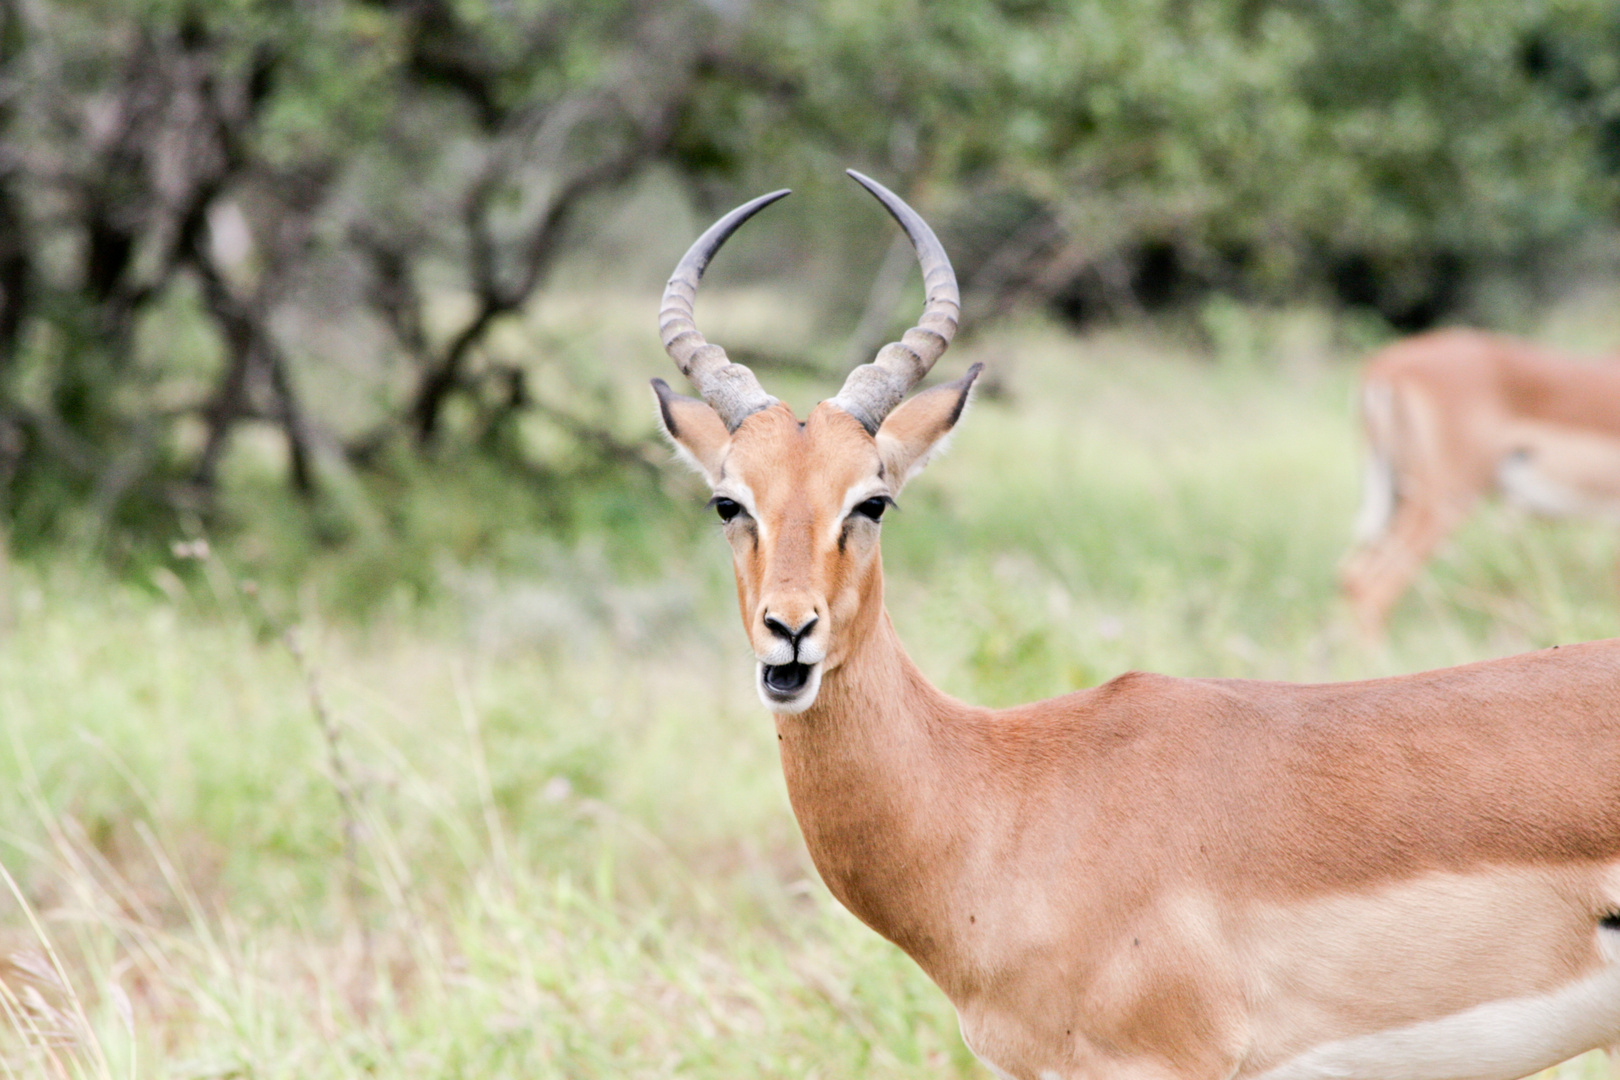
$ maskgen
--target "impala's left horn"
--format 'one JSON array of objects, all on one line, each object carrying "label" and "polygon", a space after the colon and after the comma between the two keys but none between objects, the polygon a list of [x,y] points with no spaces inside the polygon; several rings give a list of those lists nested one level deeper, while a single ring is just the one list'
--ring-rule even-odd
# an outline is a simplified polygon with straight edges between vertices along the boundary
[{"label": "impala's left horn", "polygon": [[660,333],[666,351],[708,404],[716,410],[729,431],[734,431],[747,416],[776,404],[777,399],[766,393],[749,368],[729,361],[723,348],[708,342],[694,324],[693,307],[698,286],[711,259],[736,229],[763,208],[791,193],[785,188],[750,200],[719,219],[690,246],[666,285],[660,312]]}]

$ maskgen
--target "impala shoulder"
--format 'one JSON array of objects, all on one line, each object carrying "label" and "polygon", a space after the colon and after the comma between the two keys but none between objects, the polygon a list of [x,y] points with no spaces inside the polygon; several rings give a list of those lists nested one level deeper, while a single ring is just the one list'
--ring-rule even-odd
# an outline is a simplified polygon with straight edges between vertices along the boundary
[{"label": "impala shoulder", "polygon": [[1183,745],[1221,724],[1221,720],[1249,710],[1240,695],[1216,680],[1187,679],[1133,669],[1097,686],[1042,703],[1036,707],[1052,714],[1065,727],[1094,744],[1097,749],[1129,743],[1133,744],[1171,742]]},{"label": "impala shoulder", "polygon": [[1129,710],[1136,707],[1158,710],[1170,705],[1199,712],[1208,709],[1222,711],[1231,706],[1240,706],[1251,696],[1250,687],[1258,685],[1244,680],[1189,678],[1132,670],[1119,675],[1088,692],[1097,707]]},{"label": "impala shoulder", "polygon": [[1150,672],[1131,670],[1118,675],[1099,685],[1028,706],[1028,710],[1066,723],[1087,722],[1089,726],[1106,719],[1124,720],[1134,718],[1143,721],[1160,716],[1172,701],[1181,703],[1189,693],[1196,693],[1193,681]]},{"label": "impala shoulder", "polygon": [[1156,690],[1183,681],[1171,676],[1133,669],[1122,673],[1096,687],[1095,691],[1102,695],[1117,695]]}]

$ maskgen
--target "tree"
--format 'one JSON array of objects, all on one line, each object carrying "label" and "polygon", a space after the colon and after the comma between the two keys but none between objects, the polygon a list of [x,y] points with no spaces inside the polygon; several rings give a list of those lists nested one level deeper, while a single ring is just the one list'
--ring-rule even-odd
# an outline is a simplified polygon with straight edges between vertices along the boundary
[{"label": "tree", "polygon": [[[785,105],[793,125],[876,161],[916,146],[915,184],[934,192],[945,208],[971,302],[987,313],[1038,298],[1080,318],[1099,312],[1128,313],[1215,287],[1271,298],[1315,291],[1374,306],[1399,325],[1421,325],[1463,302],[1470,281],[1556,253],[1607,221],[1616,192],[1601,142],[1615,112],[1617,24],[1604,4],[1366,0],[1345,3],[1147,0],[1006,0],[996,4],[881,0],[868,5],[782,5],[753,25],[772,39],[757,45],[799,90]],[[772,114],[733,141],[770,146],[783,121]]]},{"label": "tree", "polygon": [[[493,325],[518,312],[544,283],[584,199],[629,181],[665,153],[706,42],[702,8],[663,10],[651,2],[477,4],[432,0],[295,5],[247,0],[236,4],[84,2],[0,10],[0,150],[0,464],[6,512],[20,536],[53,536],[75,514],[103,524],[207,509],[231,435],[248,421],[268,422],[283,434],[294,486],[313,493],[321,453],[368,462],[401,437],[425,452],[440,440],[446,403],[459,394],[488,405],[493,414],[535,405],[521,369],[479,355]],[[348,431],[306,406],[293,353],[318,354],[300,324],[351,324],[361,310],[374,312],[407,362],[404,389],[390,384],[364,430]],[[429,289],[470,294],[470,314],[446,334],[424,317]],[[166,350],[189,333],[203,335],[180,359]]]}]

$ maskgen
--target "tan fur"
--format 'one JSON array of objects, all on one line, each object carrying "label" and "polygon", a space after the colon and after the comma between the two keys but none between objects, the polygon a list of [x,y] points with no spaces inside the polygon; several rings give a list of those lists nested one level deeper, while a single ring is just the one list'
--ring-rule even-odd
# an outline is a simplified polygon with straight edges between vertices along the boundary
[{"label": "tan fur", "polygon": [[[1346,559],[1341,586],[1364,632],[1379,635],[1389,612],[1440,542],[1464,519],[1480,496],[1501,486],[1531,509],[1544,512],[1596,515],[1620,519],[1620,362],[1584,362],[1511,338],[1459,329],[1436,332],[1397,342],[1372,358],[1363,376],[1363,421],[1371,458],[1392,475],[1395,500],[1392,515]],[[1524,482],[1517,491],[1510,482],[1517,474]]]},{"label": "tan fur", "polygon": [[[925,459],[959,413],[966,387],[955,395],[925,392],[894,411],[875,437],[834,405],[821,404],[802,426],[784,405],[753,414],[730,435],[680,423],[674,437],[708,442],[687,451],[719,460],[716,489],[751,499],[752,520],[729,524],[743,622],[759,655],[775,645],[763,616],[818,617],[816,635],[825,652],[818,693],[804,710],[775,717],[789,795],[811,856],[830,891],[860,919],[909,953],[957,1005],[967,1043],[1002,1075],[1031,1080],[1059,1077],[1246,1078],[1309,1066],[1311,1053],[1360,1053],[1358,1042],[1493,1004],[1564,991],[1607,967],[1600,921],[1620,906],[1620,641],[1593,643],[1406,677],[1345,684],[1302,685],[1125,674],[1100,687],[1001,711],[969,706],[934,689],[908,658],[884,610],[877,525],[854,519],[849,502],[865,490],[897,493],[911,462]],[[1581,1046],[1582,1032],[1524,1053],[1571,1053],[1620,1039],[1620,1014]],[[1442,1062],[1449,1077],[1496,1075],[1463,1048]]]}]

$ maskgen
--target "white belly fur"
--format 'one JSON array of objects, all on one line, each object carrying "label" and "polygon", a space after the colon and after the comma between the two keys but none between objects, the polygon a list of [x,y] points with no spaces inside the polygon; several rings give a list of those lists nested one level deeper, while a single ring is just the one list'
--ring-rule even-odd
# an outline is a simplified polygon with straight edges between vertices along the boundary
[{"label": "white belly fur", "polygon": [[1608,435],[1538,423],[1519,423],[1508,432],[1507,440],[1510,450],[1498,464],[1497,483],[1508,501],[1534,513],[1555,517],[1584,516],[1620,522],[1620,441]]},{"label": "white belly fur", "polygon": [[1612,1041],[1620,1031],[1620,966],[1610,966],[1587,978],[1547,994],[1493,1001],[1444,1018],[1320,1045],[1263,1074],[1258,1080],[1515,1080]]},{"label": "white belly fur", "polygon": [[[1436,872],[1383,887],[1286,903],[1229,904],[1216,938],[1231,970],[1241,975],[1243,1027],[1231,1049],[1239,1080],[1516,1080],[1586,1051],[1620,1043],[1620,932],[1599,927],[1599,916],[1620,909],[1620,864],[1593,867],[1495,868],[1469,875]],[[1106,1075],[1133,1080],[1177,1075],[1165,1057],[1106,1054],[1083,1067],[1076,1056],[1088,1043],[1036,1049],[1014,1014],[961,1016],[964,1042],[1002,1080]],[[1186,930],[1184,917],[1167,922]],[[1191,911],[1219,907],[1206,901]]]}]

